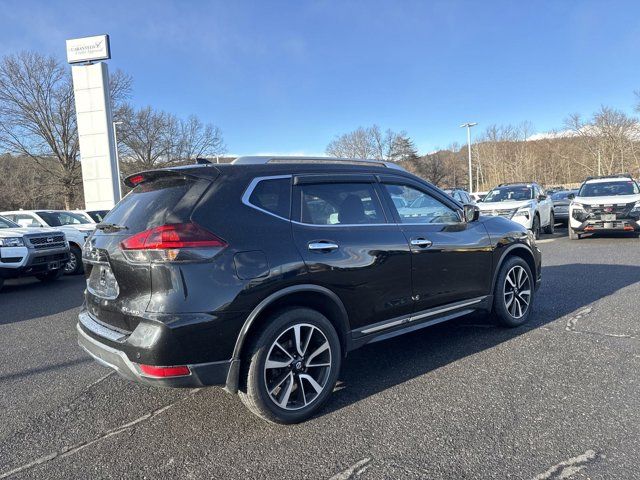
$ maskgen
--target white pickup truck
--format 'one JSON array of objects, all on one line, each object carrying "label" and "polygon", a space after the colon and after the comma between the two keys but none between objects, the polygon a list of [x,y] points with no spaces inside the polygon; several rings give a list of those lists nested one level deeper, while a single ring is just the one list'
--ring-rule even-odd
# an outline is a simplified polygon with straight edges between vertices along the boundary
[{"label": "white pickup truck", "polygon": [[18,225],[5,218],[0,217],[0,290],[4,283],[5,279],[26,276],[34,276],[44,282],[52,281],[60,277],[69,259],[69,245],[63,232],[50,228],[25,228]]},{"label": "white pickup truck", "polygon": [[70,247],[70,257],[69,261],[65,266],[65,274],[78,274],[83,272],[82,257],[82,248],[89,235],[94,231],[96,224],[89,221],[85,217],[69,211],[59,210],[20,210],[14,211],[0,212],[0,215],[18,224],[23,227],[35,228],[40,227],[51,227],[56,229],[62,231],[65,235]]}]

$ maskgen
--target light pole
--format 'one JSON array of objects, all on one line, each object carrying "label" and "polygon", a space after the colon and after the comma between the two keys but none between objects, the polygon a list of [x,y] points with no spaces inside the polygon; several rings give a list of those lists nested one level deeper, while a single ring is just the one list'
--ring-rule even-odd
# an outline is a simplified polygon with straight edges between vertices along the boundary
[{"label": "light pole", "polygon": [[119,162],[118,144],[117,137],[117,130],[116,126],[122,124],[122,121],[113,121],[112,123],[114,143],[114,148],[116,163],[116,173],[118,181],[118,198],[116,202],[120,200],[122,196],[121,189],[121,184]]},{"label": "light pole", "polygon": [[473,193],[473,183],[472,164],[471,149],[471,145],[470,128],[477,125],[477,122],[468,122],[459,126],[462,128],[467,128],[467,132],[468,154],[468,164],[469,186],[469,193]]}]

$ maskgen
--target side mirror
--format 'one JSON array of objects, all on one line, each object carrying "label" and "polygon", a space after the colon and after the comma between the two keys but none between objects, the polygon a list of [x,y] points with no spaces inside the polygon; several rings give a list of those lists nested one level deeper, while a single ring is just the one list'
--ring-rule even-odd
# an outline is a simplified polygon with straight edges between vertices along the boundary
[{"label": "side mirror", "polygon": [[546,195],[542,194],[541,194],[538,196],[538,200],[541,201],[545,200],[547,197]]},{"label": "side mirror", "polygon": [[476,205],[468,204],[463,205],[463,213],[465,221],[469,223],[472,222],[477,221],[480,215],[480,210]]},{"label": "side mirror", "polygon": [[567,198],[571,200],[575,199],[575,195],[574,193],[570,193]]}]

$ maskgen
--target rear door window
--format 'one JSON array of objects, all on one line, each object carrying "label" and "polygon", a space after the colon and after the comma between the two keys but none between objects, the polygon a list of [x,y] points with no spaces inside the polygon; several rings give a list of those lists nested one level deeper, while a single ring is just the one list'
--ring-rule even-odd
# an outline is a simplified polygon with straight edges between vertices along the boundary
[{"label": "rear door window", "polygon": [[300,187],[301,197],[301,217],[303,223],[319,225],[354,225],[387,223],[382,208],[373,185],[368,183],[325,183],[321,184],[305,184]]}]

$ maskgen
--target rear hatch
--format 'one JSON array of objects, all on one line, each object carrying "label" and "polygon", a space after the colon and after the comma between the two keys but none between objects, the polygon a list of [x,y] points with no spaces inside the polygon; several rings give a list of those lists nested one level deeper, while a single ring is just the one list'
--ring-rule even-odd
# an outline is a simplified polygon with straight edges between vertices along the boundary
[{"label": "rear hatch", "polygon": [[[179,169],[144,172],[130,177],[124,182],[135,188],[111,210],[86,243],[83,253],[87,283],[86,298],[86,308],[96,320],[124,333],[129,333],[137,326],[150,301],[152,293],[151,268],[154,260],[138,257],[146,252],[139,250],[126,250],[126,245],[143,242],[152,232],[176,225],[189,225],[191,214],[198,201],[217,175],[213,168],[207,168],[207,175],[200,175]],[[132,253],[139,256],[132,258]]]}]

